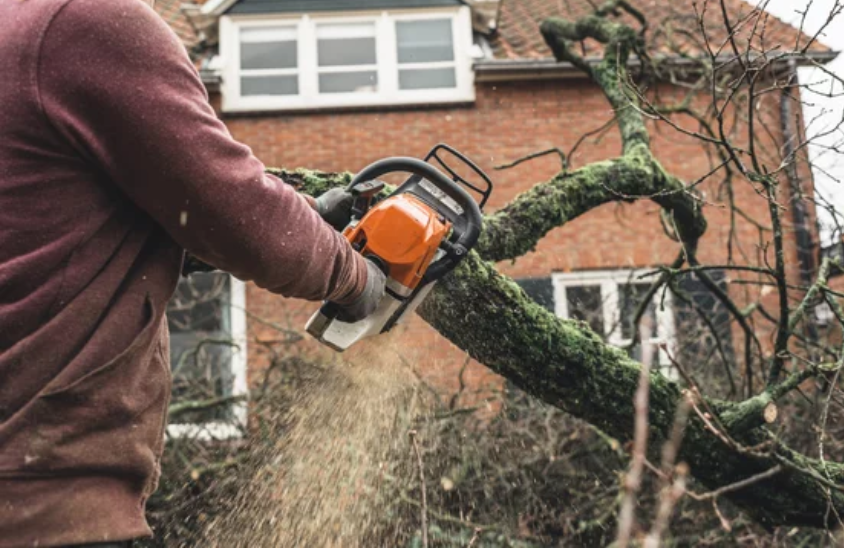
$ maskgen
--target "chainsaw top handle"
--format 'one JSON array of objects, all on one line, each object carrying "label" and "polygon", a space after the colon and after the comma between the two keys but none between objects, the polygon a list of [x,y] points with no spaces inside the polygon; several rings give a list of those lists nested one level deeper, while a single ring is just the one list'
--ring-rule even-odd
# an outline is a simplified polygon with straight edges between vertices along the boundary
[{"label": "chainsaw top handle", "polygon": [[[491,194],[493,189],[493,183],[483,170],[467,157],[452,147],[444,143],[438,143],[426,156],[425,161],[433,164],[432,160],[435,160],[451,177],[455,181],[470,189],[481,196],[479,207],[482,211]],[[442,150],[461,162],[473,172],[474,172],[478,180],[484,184],[478,187],[477,182],[473,183],[457,173],[441,155]]]},{"label": "chainsaw top handle", "polygon": [[[482,226],[482,215],[478,203],[461,185],[445,176],[442,172],[432,165],[420,159],[409,157],[394,157],[378,161],[365,168],[354,177],[348,187],[349,192],[356,193],[357,187],[362,186],[390,173],[403,172],[413,175],[390,195],[409,193],[426,203],[451,222],[456,236],[456,241],[448,240],[442,246],[445,256],[431,265],[424,276],[424,283],[435,281],[454,269],[457,265],[474,246],[479,238]],[[447,197],[437,196],[435,192],[425,185],[426,180]]]}]

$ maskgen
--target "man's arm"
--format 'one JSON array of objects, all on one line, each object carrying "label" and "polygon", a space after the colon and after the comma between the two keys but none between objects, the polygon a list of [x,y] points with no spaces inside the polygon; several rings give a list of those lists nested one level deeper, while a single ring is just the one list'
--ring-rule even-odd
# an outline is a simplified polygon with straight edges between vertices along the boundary
[{"label": "man's arm", "polygon": [[260,286],[285,296],[350,302],[362,292],[367,278],[365,261],[321,219],[308,202],[279,180],[264,173],[264,168],[247,147],[233,140],[208,103],[206,92],[180,41],[151,9],[137,0],[70,0],[46,31],[40,52],[37,88],[46,117],[83,157],[105,173],[133,201],[155,219],[183,247],[201,259],[244,280],[253,280]]}]

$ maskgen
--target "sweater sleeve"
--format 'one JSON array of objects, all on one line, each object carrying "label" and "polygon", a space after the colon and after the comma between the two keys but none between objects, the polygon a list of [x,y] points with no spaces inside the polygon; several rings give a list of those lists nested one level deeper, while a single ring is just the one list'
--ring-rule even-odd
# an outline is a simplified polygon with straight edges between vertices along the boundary
[{"label": "sweater sleeve", "polygon": [[271,291],[287,296],[349,302],[362,291],[367,277],[364,260],[352,250],[347,241],[324,223],[306,200],[281,181],[264,173],[264,167],[248,147],[235,141],[210,107],[204,86],[179,39],[151,8],[139,0],[69,0],[44,34],[38,62],[37,89],[46,118],[79,155],[112,182],[168,232],[175,241],[202,260]]}]

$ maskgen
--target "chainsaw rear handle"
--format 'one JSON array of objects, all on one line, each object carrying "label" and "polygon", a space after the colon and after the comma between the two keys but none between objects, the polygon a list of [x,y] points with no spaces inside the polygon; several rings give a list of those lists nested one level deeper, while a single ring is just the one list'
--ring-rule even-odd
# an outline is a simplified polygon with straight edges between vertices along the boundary
[{"label": "chainsaw rear handle", "polygon": [[[328,320],[332,320],[336,319],[342,310],[342,306],[332,301],[325,301],[320,309],[321,314]],[[389,275],[387,266],[381,258],[373,254],[364,255],[364,259],[371,262],[387,276]]]},{"label": "chainsaw rear handle", "polygon": [[[351,193],[357,186],[394,172],[407,172],[427,180],[453,199],[463,209],[466,226],[456,242],[444,242],[445,258],[432,265],[425,274],[425,283],[437,280],[452,270],[473,247],[479,238],[482,226],[482,215],[479,205],[465,189],[456,182],[449,179],[434,166],[420,159],[409,157],[394,157],[378,161],[366,167],[353,178],[347,189]],[[395,190],[394,194],[401,193],[403,189],[412,179]]]}]

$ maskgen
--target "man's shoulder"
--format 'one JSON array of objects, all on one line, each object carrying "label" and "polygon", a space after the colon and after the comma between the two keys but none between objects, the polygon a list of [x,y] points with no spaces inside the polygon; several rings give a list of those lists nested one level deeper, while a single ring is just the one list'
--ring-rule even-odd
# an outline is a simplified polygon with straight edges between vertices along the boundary
[{"label": "man's shoulder", "polygon": [[[47,0],[45,2],[60,6],[60,12],[56,18],[61,25],[72,25],[94,31],[99,34],[124,36],[128,38],[142,38],[144,34],[169,28],[148,4],[141,0]],[[26,0],[27,4],[33,0]]]},{"label": "man's shoulder", "polygon": [[67,29],[77,32],[93,33],[98,36],[105,37],[103,47],[108,47],[108,37],[130,40],[152,36],[173,33],[151,7],[141,0],[14,0],[0,2],[0,35],[12,42],[26,43],[36,50],[45,37],[54,33],[56,28]]},{"label": "man's shoulder", "polygon": [[[43,37],[44,45],[41,51],[41,61],[49,63],[50,56],[59,56],[74,65],[95,63],[105,67],[123,66],[128,70],[143,70],[185,55],[183,46],[173,31],[150,6],[141,0],[45,0],[61,6]],[[54,69],[63,70],[52,63]]]},{"label": "man's shoulder", "polygon": [[12,1],[0,2],[0,36],[4,36],[4,40],[8,45],[18,37],[21,41],[25,36],[31,45],[35,45],[39,37],[43,34],[50,23],[70,0],[23,0],[21,1]]}]

